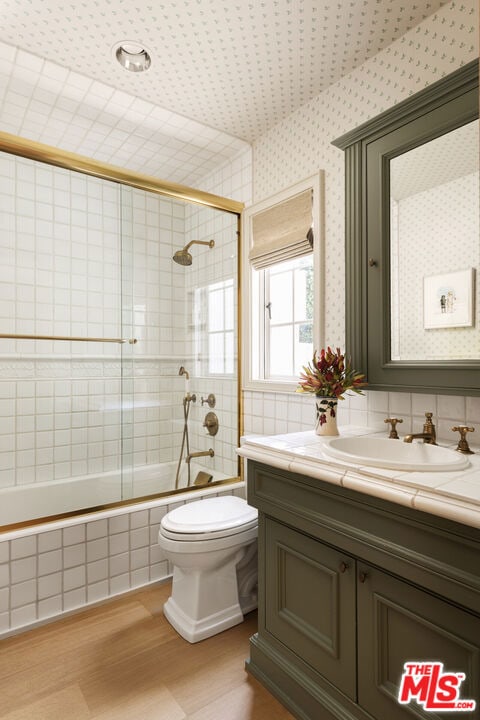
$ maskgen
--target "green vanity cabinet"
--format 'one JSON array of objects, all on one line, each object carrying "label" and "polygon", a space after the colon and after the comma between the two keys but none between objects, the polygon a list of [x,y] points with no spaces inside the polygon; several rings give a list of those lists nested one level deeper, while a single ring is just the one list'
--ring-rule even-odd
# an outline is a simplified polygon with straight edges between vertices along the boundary
[{"label": "green vanity cabinet", "polygon": [[[258,632],[251,640],[251,653],[246,668],[277,696],[298,719],[305,720],[406,720],[414,718],[462,718],[480,719],[480,531],[302,475],[248,460],[248,502],[259,509],[259,589]],[[426,713],[416,701],[401,706],[396,699],[405,661],[441,661],[447,671],[466,673],[461,688],[461,698],[477,700],[477,709],[471,712]]]},{"label": "green vanity cabinet", "polygon": [[354,700],[356,691],[355,662],[355,578],[352,558],[307,536],[279,523],[267,518],[265,530],[265,551],[268,562],[265,567],[265,588],[269,611],[265,619],[266,630],[304,660],[310,666]]},{"label": "green vanity cabinet", "polygon": [[[480,647],[480,618],[387,574],[363,563],[359,563],[359,574],[365,582],[359,583],[357,595],[359,624],[358,629],[359,666],[358,671],[358,702],[376,718],[388,718],[392,720],[402,720],[406,717],[412,717],[412,711],[397,703],[398,683],[405,660],[442,661],[446,669],[463,670],[467,676],[461,687],[463,697],[480,699],[479,689],[480,671],[479,659]],[[478,713],[452,713],[466,717],[478,717]],[[429,712],[429,717],[437,717],[435,713]]]}]

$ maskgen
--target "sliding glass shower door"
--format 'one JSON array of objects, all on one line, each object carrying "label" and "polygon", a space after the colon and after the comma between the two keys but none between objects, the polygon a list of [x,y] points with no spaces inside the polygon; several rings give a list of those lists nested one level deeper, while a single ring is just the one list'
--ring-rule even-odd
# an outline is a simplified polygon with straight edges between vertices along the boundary
[{"label": "sliding glass shower door", "polygon": [[[238,409],[236,300],[237,294],[237,216],[15,155],[0,152],[0,217],[3,229],[0,240],[0,527],[183,489],[199,478],[205,483],[237,476]],[[191,265],[174,263],[174,253],[190,245]],[[183,399],[190,394],[187,442]],[[217,430],[206,419],[208,411],[216,416]]]}]

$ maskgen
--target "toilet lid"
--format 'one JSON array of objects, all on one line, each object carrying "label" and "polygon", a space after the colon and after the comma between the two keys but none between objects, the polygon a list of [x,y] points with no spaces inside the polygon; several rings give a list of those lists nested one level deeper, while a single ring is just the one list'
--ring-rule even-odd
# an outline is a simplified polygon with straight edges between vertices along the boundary
[{"label": "toilet lid", "polygon": [[246,501],[235,496],[222,496],[188,503],[172,510],[161,521],[161,527],[169,533],[178,533],[184,535],[189,535],[205,533],[219,533],[224,534],[228,531],[241,530],[256,526],[258,513],[256,509],[248,505]]}]

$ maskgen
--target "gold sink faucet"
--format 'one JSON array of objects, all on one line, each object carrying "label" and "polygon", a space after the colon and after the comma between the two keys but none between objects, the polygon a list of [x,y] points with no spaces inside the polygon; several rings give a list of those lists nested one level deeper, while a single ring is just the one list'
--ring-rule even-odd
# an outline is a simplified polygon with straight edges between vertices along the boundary
[{"label": "gold sink faucet", "polygon": [[436,445],[436,431],[435,426],[432,421],[433,413],[429,412],[425,412],[425,417],[426,419],[423,428],[423,432],[419,433],[407,434],[404,438],[404,442],[411,443],[413,439],[423,439],[424,443]]}]

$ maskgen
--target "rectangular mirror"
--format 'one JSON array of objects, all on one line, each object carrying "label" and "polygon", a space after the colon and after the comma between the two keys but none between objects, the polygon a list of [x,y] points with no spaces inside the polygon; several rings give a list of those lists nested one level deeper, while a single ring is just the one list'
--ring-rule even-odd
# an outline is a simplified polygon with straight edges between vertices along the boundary
[{"label": "rectangular mirror", "polygon": [[474,61],[336,140],[333,144],[345,150],[346,168],[346,331],[347,349],[357,367],[367,374],[369,390],[394,390],[410,392],[480,395],[480,350],[479,303],[477,275],[480,267],[479,216],[479,128],[478,61]]},{"label": "rectangular mirror", "polygon": [[460,360],[480,358],[480,331],[476,310],[479,306],[479,284],[475,282],[477,269],[480,265],[479,182],[479,142],[478,121],[474,121],[393,158],[390,162],[390,267],[391,361]]}]

